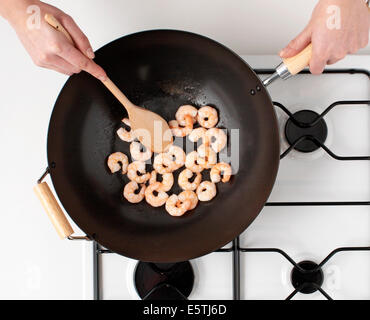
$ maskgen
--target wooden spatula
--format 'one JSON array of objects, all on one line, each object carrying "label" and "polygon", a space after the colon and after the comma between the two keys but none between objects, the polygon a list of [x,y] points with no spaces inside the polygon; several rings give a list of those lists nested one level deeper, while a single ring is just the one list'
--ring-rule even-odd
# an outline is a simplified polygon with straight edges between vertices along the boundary
[{"label": "wooden spatula", "polygon": [[[109,90],[120,102],[128,112],[128,116],[130,120],[131,128],[135,133],[135,135],[144,146],[157,153],[160,153],[166,151],[168,147],[172,144],[173,140],[172,134],[167,122],[157,114],[151,111],[135,105],[129,100],[109,78],[108,78],[102,82]],[[64,34],[70,42],[74,45],[74,43],[70,35],[60,22],[51,14],[46,14],[45,17],[46,22],[56,29]]]}]

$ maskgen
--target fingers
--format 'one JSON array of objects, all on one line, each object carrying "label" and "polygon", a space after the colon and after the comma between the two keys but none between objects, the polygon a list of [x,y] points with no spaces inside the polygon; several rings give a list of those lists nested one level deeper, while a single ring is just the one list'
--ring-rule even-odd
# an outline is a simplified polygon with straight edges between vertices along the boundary
[{"label": "fingers", "polygon": [[53,66],[57,67],[59,69],[64,70],[66,74],[70,74],[79,73],[81,72],[81,69],[71,64],[62,58],[56,55],[54,55],[47,59],[47,64]]},{"label": "fingers", "polygon": [[310,44],[311,40],[311,31],[309,27],[306,27],[300,34],[287,45],[284,49],[280,51],[279,55],[283,58],[288,58],[296,55],[303,50],[306,46]]},{"label": "fingers", "polygon": [[81,70],[70,64],[69,63],[58,56],[54,55],[51,55],[39,54],[37,59],[34,59],[34,63],[38,66],[40,67],[54,70],[63,74],[69,75],[69,76],[75,73],[79,73]]},{"label": "fingers", "polygon": [[342,56],[337,56],[329,59],[326,64],[329,65],[335,64],[336,63],[341,60],[346,56],[344,55]]},{"label": "fingers", "polygon": [[323,71],[325,67],[328,60],[328,56],[326,51],[327,51],[320,43],[314,42],[312,45],[312,55],[309,66],[310,72],[313,74],[321,74]]},{"label": "fingers", "polygon": [[312,33],[308,26],[305,30],[289,43],[287,47],[280,52],[280,56],[283,58],[288,58],[296,55],[304,49],[312,42],[312,57],[310,61],[309,67],[312,74],[321,74],[326,66],[327,62],[334,63],[344,58],[340,55],[330,58],[329,51],[324,42],[312,38]]},{"label": "fingers", "polygon": [[64,34],[56,30],[52,30],[54,38],[54,40],[49,49],[57,56],[74,67],[74,71],[68,66],[63,66],[63,68],[67,67],[67,70],[76,73],[77,70],[84,70],[100,80],[104,81],[107,77],[104,70],[92,60],[93,54],[90,43],[87,38],[73,20],[72,18],[67,15],[63,14],[58,19],[71,36],[74,43],[72,44],[67,40]]},{"label": "fingers", "polygon": [[[288,58],[296,55],[306,48],[311,42],[311,38],[312,34],[310,28],[306,27],[298,36],[289,43],[287,47],[285,47],[280,53],[281,58]],[[324,48],[319,44],[313,43],[313,49],[312,56],[309,67],[312,74],[321,74],[325,67],[328,60],[325,48]]]},{"label": "fingers", "polygon": [[366,32],[361,36],[360,43],[360,48],[365,48],[369,43],[369,33],[366,33]]},{"label": "fingers", "polygon": [[66,75],[70,76],[74,74],[75,73],[67,69],[65,69],[61,67],[60,66],[45,62],[41,62],[43,63],[36,63],[36,65],[42,68],[50,69]]},{"label": "fingers", "polygon": [[61,22],[65,28],[68,31],[72,38],[76,47],[85,55],[92,60],[95,56],[90,43],[88,39],[75,22],[71,17],[67,15],[63,15],[61,19]]},{"label": "fingers", "polygon": [[60,68],[57,66],[52,65],[48,65],[47,67],[46,65],[46,68],[56,71],[62,74],[64,74],[70,76],[74,74],[73,72],[70,72],[64,69]]},{"label": "fingers", "polygon": [[323,72],[326,65],[326,61],[319,59],[312,58],[311,60],[309,68],[311,73],[315,75],[321,74]]},{"label": "fingers", "polygon": [[66,40],[65,36],[59,33],[58,36],[60,39],[54,47],[53,50],[55,54],[77,68],[85,71],[91,74],[95,77],[103,81],[107,78],[106,74],[104,70],[98,65],[93,61],[86,56],[78,49],[71,44]]}]

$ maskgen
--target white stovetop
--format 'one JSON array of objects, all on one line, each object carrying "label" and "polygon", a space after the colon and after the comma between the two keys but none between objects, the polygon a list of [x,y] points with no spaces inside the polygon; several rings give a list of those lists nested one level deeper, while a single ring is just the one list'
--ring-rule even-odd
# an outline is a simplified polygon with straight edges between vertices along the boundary
[{"label": "white stovetop", "polygon": [[[3,253],[0,259],[0,299],[92,299],[92,273],[91,243],[64,241],[59,240],[54,230],[33,194],[32,187],[45,168],[46,162],[46,134],[52,107],[59,92],[66,80],[64,76],[34,67],[10,28],[4,21],[0,20],[0,32],[3,45],[0,54],[0,68],[1,72],[0,85],[1,109],[0,135],[2,139],[2,155],[0,159],[1,193],[0,209],[2,218],[2,230],[0,237]],[[307,9],[294,16],[289,23],[284,19],[284,25],[278,25],[285,31],[263,40],[267,37],[263,32],[272,32],[261,27],[262,36],[254,33],[255,37],[247,36],[247,32],[237,32],[257,24],[253,20],[268,21],[264,12],[269,6],[271,26],[276,19],[276,13],[280,5],[273,1],[269,4],[260,5],[260,1],[234,1],[234,6],[226,6],[230,12],[225,16],[233,17],[233,24],[219,24],[217,16],[224,15],[224,2],[211,0],[203,1],[201,8],[198,1],[188,0],[186,4],[178,2],[159,0],[148,6],[147,1],[117,1],[108,7],[101,1],[83,0],[76,2],[50,1],[54,4],[71,13],[87,32],[95,48],[121,35],[143,29],[164,27],[185,29],[205,34],[227,44],[240,53],[270,53],[277,52],[295,32],[291,26],[301,26],[312,8],[314,0],[308,1]],[[256,235],[255,239],[243,238],[243,244],[261,245],[263,232],[259,233],[262,227],[272,228],[266,213],[252,225]],[[279,61],[277,56],[246,56],[245,59],[254,67],[274,67]],[[359,67],[370,69],[369,56],[350,56],[340,63],[337,67]],[[231,297],[230,278],[220,276],[220,282],[215,285],[213,298]],[[202,258],[211,264],[199,264],[198,271],[204,275],[210,274],[204,271],[216,260],[215,253]],[[242,7],[246,15],[252,11],[251,18],[234,20]],[[104,28],[100,28],[98,23],[103,11],[110,19],[104,19]],[[284,1],[284,10],[295,4],[294,0]],[[202,297],[204,292],[199,282],[197,297]],[[231,260],[224,261],[225,268],[231,271]],[[288,209],[285,215],[294,215],[294,209]],[[250,282],[259,280],[253,276],[244,280]],[[121,297],[113,292],[105,297]],[[224,288],[222,294],[218,295],[216,288]],[[108,259],[117,259],[122,258],[112,254]],[[202,276],[201,281],[207,282],[207,276]],[[181,15],[172,15],[171,12],[181,12]],[[272,197],[278,198],[279,194],[273,193]],[[251,271],[257,265],[249,265]],[[300,221],[303,230],[305,221]],[[164,4],[168,9],[162,11]],[[182,13],[190,10],[188,15]],[[258,296],[258,292],[250,295]]]},{"label": "white stovetop", "polygon": [[[319,263],[334,249],[344,246],[367,246],[370,240],[370,210],[368,206],[333,207],[265,207],[257,218],[240,237],[240,246],[250,248],[278,248],[284,250],[296,261],[309,260]],[[311,154],[304,154],[293,151],[281,161],[277,180],[269,200],[270,202],[287,201],[367,201],[370,197],[370,161],[338,161],[331,158],[320,149]],[[310,109],[321,113],[332,103],[339,100],[370,100],[370,83],[366,75],[335,75],[327,74],[319,77],[308,75],[301,75],[287,81],[274,83],[269,89],[273,100],[282,103],[292,112],[304,109]],[[294,289],[290,282],[291,265],[281,256],[275,253],[241,253],[241,299],[285,299]],[[328,127],[328,137],[325,144],[339,155],[370,155],[370,149],[370,109],[363,105],[337,107],[324,116]],[[324,276],[323,289],[335,299],[370,299],[370,252],[348,252],[334,256],[323,268]],[[232,253],[213,253],[191,261],[195,274],[195,285],[189,299],[232,299]],[[133,274],[136,261],[112,254],[102,255],[102,298],[107,299],[127,299],[138,298],[133,286]],[[256,67],[270,67],[273,56],[260,57],[244,57]],[[356,61],[358,67],[369,68],[369,61],[352,58],[341,64],[342,68],[350,66],[349,60]],[[297,294],[294,299],[324,299],[320,292],[309,295]],[[281,125],[282,133],[286,118],[282,113],[277,110]],[[282,150],[286,149],[287,145],[282,144]]]},{"label": "white stovetop", "polygon": [[[307,259],[319,263],[334,249],[344,246],[367,246],[370,241],[370,208],[366,206],[332,207],[265,207],[254,222],[241,237],[241,247],[276,247],[284,250],[297,262]],[[304,154],[294,151],[281,160],[277,180],[268,202],[291,201],[368,201],[370,197],[370,161],[339,161],[332,158],[321,149],[309,154]],[[310,75],[299,75],[295,78],[273,84],[269,89],[272,98],[286,106],[292,113],[304,109],[311,109],[320,114],[330,105],[336,101],[351,100],[370,100],[370,82],[366,75],[326,74],[316,78]],[[291,265],[278,254],[247,253],[242,255],[242,266],[245,270],[241,296],[248,299],[281,299],[286,297],[294,290],[289,280]],[[365,105],[343,105],[332,109],[324,118],[328,127],[328,137],[324,144],[335,153],[344,156],[365,156],[370,154],[370,108]],[[323,287],[334,299],[370,299],[370,256],[369,252],[341,253],[331,259],[323,269],[325,277]],[[294,299],[323,299],[322,295],[317,292],[311,295],[298,294]],[[277,108],[281,134],[288,117]],[[359,66],[368,69],[370,61]],[[282,150],[286,150],[287,144],[282,143]]]}]

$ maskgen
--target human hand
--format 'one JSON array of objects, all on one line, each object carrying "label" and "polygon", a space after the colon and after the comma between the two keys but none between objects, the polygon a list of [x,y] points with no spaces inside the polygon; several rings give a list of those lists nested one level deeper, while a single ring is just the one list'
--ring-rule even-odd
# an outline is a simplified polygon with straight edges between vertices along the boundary
[{"label": "human hand", "polygon": [[[57,8],[37,0],[2,0],[0,7],[0,14],[4,16],[9,22],[16,32],[20,40],[35,64],[41,67],[52,69],[64,74],[71,75],[79,72],[83,70],[102,80],[106,80],[106,74],[104,70],[93,61],[94,54],[88,39],[76,24],[72,18]],[[69,42],[65,35],[51,27],[44,19],[46,13],[52,14],[61,23],[71,36],[74,42],[74,46]],[[30,28],[27,22],[30,16],[27,12],[27,8],[31,5],[37,5],[40,9],[40,22],[39,27]]]},{"label": "human hand", "polygon": [[333,64],[342,59],[348,54],[352,54],[367,46],[369,39],[370,13],[364,0],[320,0],[313,12],[311,19],[305,29],[280,52],[281,58],[288,58],[297,54],[305,48],[308,44],[312,43],[312,57],[310,63],[310,70],[312,74],[321,74],[327,64]]}]

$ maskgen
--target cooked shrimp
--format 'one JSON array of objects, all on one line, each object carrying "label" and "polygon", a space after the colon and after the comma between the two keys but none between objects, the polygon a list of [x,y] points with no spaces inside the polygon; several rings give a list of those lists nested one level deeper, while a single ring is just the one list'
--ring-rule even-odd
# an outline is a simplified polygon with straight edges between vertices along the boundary
[{"label": "cooked shrimp", "polygon": [[[152,151],[148,148],[144,147],[140,142],[134,141],[130,144],[130,152],[133,159],[139,161],[145,161],[149,160],[152,156]],[[141,151],[144,149],[146,151]]]},{"label": "cooked shrimp", "polygon": [[[120,128],[117,130],[117,134],[121,140],[128,142],[132,142],[135,139],[133,130],[128,131],[124,128]],[[131,127],[130,121],[128,118],[124,118],[123,120],[122,118],[122,122],[128,126],[129,127]]]},{"label": "cooked shrimp", "polygon": [[136,182],[140,184],[145,182],[150,179],[150,173],[146,173],[145,163],[140,161],[134,161],[128,165],[127,172],[127,177],[131,180]]},{"label": "cooked shrimp", "polygon": [[185,202],[186,200],[190,200],[191,203],[189,209],[187,210],[191,210],[193,209],[197,206],[198,202],[198,198],[195,192],[193,191],[187,190],[182,192],[178,195],[178,199],[182,202]]},{"label": "cooked shrimp", "polygon": [[176,170],[181,167],[185,164],[186,155],[183,149],[177,146],[173,145],[172,144],[166,153],[166,155],[168,155],[170,160],[172,160],[175,164]]},{"label": "cooked shrimp", "polygon": [[217,162],[217,156],[216,152],[209,147],[204,144],[197,148],[199,149],[197,150],[198,154],[198,158],[197,160],[198,164],[202,166],[203,168],[208,169],[212,168]]},{"label": "cooked shrimp", "polygon": [[202,171],[203,171],[204,168],[198,162],[199,156],[197,152],[198,151],[193,151],[186,155],[185,166],[193,172],[198,173]]},{"label": "cooked shrimp", "polygon": [[129,161],[128,162],[128,158],[124,153],[120,152],[117,152],[113,153],[108,157],[107,164],[112,173],[114,173],[122,169],[122,174],[126,174]]},{"label": "cooked shrimp", "polygon": [[[219,152],[226,146],[227,142],[227,136],[224,130],[217,128],[212,128],[206,131],[206,140],[209,141],[212,148],[217,154]],[[214,141],[212,141],[212,138],[214,138]]]},{"label": "cooked shrimp", "polygon": [[177,120],[173,120],[169,121],[169,126],[173,135],[177,137],[183,137],[191,133],[191,132],[193,128],[192,118],[189,116],[185,116],[185,122],[186,122],[184,127],[180,126]]},{"label": "cooked shrimp", "polygon": [[213,182],[208,181],[205,181],[201,182],[196,191],[198,198],[201,201],[208,201],[215,197],[216,193],[217,193],[216,186]]},{"label": "cooked shrimp", "polygon": [[139,185],[134,181],[131,181],[125,185],[123,193],[124,196],[129,202],[134,203],[138,203],[142,201],[145,195],[146,186],[143,183],[139,192],[138,193],[134,192],[138,189],[139,189]]},{"label": "cooked shrimp", "polygon": [[203,128],[204,127],[200,127],[192,130],[188,137],[191,142],[196,142],[200,139],[202,139],[202,143],[207,145],[209,143],[206,135],[207,129]]},{"label": "cooked shrimp", "polygon": [[175,117],[180,126],[185,126],[187,125],[186,120],[186,116],[190,116],[192,120],[192,124],[194,124],[196,122],[196,118],[198,110],[193,106],[189,105],[182,105],[184,106],[180,106],[175,115]]},{"label": "cooked shrimp", "polygon": [[168,213],[172,216],[181,216],[189,209],[191,205],[191,201],[190,200],[180,201],[178,196],[174,194],[167,199],[165,207]]},{"label": "cooked shrimp", "polygon": [[[224,162],[220,162],[213,166],[210,172],[210,176],[211,180],[213,183],[217,183],[221,181],[225,183],[229,181],[232,173],[232,170],[230,165]],[[221,180],[221,172],[223,177]]]},{"label": "cooked shrimp", "polygon": [[[165,192],[160,190],[161,188],[161,184],[160,182],[156,182],[152,184],[151,184],[146,188],[145,192],[145,196],[146,202],[153,206],[153,207],[157,207],[161,206],[166,203],[166,202],[168,198],[168,194]],[[156,192],[156,195],[153,193]]]},{"label": "cooked shrimp", "polygon": [[[172,173],[164,173],[163,175],[162,173],[162,178],[160,190],[165,192],[169,191],[172,187],[174,182],[174,178]],[[154,184],[156,181],[157,183],[157,173],[154,169],[151,173],[151,176],[149,180],[149,184]]]},{"label": "cooked shrimp", "polygon": [[161,153],[157,155],[154,157],[153,167],[158,173],[163,175],[163,174],[172,172],[176,170],[176,164],[167,153]]},{"label": "cooked shrimp", "polygon": [[206,128],[210,128],[214,127],[217,123],[218,121],[218,117],[217,110],[209,106],[202,106],[198,111],[197,120],[202,127]]},{"label": "cooked shrimp", "polygon": [[189,179],[192,178],[194,173],[190,170],[191,169],[186,168],[179,174],[178,181],[179,186],[184,190],[190,190],[192,191],[196,189],[199,185],[202,179],[202,177],[200,173],[195,173],[196,176],[195,177],[192,183],[191,181],[190,183]]}]

